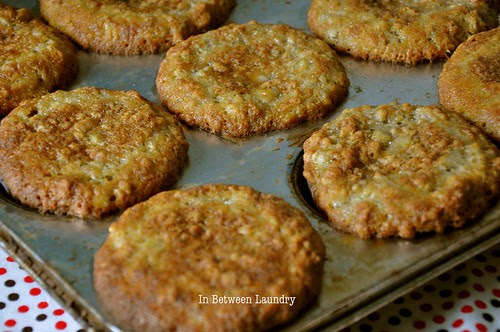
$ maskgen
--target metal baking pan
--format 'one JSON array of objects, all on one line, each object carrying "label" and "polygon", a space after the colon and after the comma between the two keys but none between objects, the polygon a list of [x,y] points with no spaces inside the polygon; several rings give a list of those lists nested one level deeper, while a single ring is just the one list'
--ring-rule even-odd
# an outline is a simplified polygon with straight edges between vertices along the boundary
[{"label": "metal baking pan", "polygon": [[[311,206],[304,180],[301,175],[301,145],[311,132],[336,116],[343,108],[369,104],[376,105],[395,101],[426,105],[438,103],[436,82],[443,63],[425,64],[410,68],[398,65],[358,61],[348,57],[341,57],[351,83],[348,98],[324,119],[301,125],[292,129],[246,139],[229,141],[201,131],[185,128],[186,136],[190,144],[190,163],[176,187],[192,186],[207,183],[220,183],[248,185],[258,190],[279,196],[303,210],[322,237],[327,249],[322,289],[317,303],[283,329],[295,331],[322,328],[330,330],[339,329],[355,321],[457,264],[500,241],[500,204],[496,203],[482,218],[459,230],[453,230],[441,235],[424,235],[412,240],[400,239],[364,240],[333,230]],[[110,321],[101,312],[96,302],[92,285],[92,258],[107,236],[107,228],[116,216],[100,221],[86,221],[74,218],[40,214],[15,202],[4,192],[0,192],[0,239],[9,252],[20,259],[24,267],[32,271],[73,313],[83,325],[96,330],[115,329]],[[163,55],[138,56],[131,57],[100,55],[80,51],[80,73],[71,88],[90,86],[125,90],[134,89],[150,100],[158,102],[154,84],[157,70]],[[310,1],[302,0],[240,0],[229,20],[241,23],[254,19],[263,23],[285,23],[307,32],[306,15]],[[16,7],[27,7],[37,16],[39,12],[37,1],[3,1]]]}]

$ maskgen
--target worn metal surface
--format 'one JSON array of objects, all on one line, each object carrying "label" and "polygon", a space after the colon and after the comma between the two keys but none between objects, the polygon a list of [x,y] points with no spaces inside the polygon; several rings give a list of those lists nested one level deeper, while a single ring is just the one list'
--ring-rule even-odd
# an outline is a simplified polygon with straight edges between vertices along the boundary
[{"label": "worn metal surface", "polygon": [[[319,231],[327,248],[327,254],[321,294],[317,303],[286,328],[292,330],[313,328],[335,320],[335,327],[341,327],[341,322],[351,322],[362,314],[386,303],[396,296],[415,287],[453,262],[465,259],[480,248],[484,248],[499,241],[497,234],[500,227],[500,204],[493,208],[480,220],[464,228],[441,235],[426,235],[413,240],[392,239],[384,240],[362,240],[353,236],[335,232],[319,215],[309,208],[301,193],[300,158],[301,144],[313,130],[334,117],[345,107],[353,107],[365,104],[380,104],[394,101],[427,104],[438,103],[436,81],[443,64],[426,64],[411,68],[397,65],[356,61],[348,57],[341,57],[351,82],[349,97],[324,119],[288,130],[242,140],[228,141],[201,131],[185,128],[187,138],[191,145],[189,151],[190,163],[176,187],[192,186],[207,183],[231,183],[251,186],[258,190],[279,196],[305,211],[314,227]],[[112,324],[103,317],[95,300],[92,285],[92,257],[107,236],[107,228],[114,218],[90,222],[74,218],[43,215],[12,202],[3,191],[0,195],[0,239],[45,281],[69,305],[96,328],[112,328]],[[163,55],[125,57],[102,55],[80,52],[80,75],[71,87],[90,86],[125,90],[134,89],[150,100],[158,102],[154,84],[156,72]],[[229,21],[244,23],[251,19],[269,23],[285,23],[307,31],[306,16],[310,1],[266,0],[240,0]],[[24,6],[38,14],[37,1],[5,1],[17,7]]]}]

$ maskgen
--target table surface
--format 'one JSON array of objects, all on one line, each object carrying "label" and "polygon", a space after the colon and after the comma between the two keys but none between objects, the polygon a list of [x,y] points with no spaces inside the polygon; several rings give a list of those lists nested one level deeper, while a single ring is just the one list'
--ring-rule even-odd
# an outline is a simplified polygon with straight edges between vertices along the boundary
[{"label": "table surface", "polygon": [[[374,331],[470,331],[500,331],[500,245],[496,245],[441,275],[379,310],[371,313],[367,317],[342,331],[359,331],[363,332]],[[72,316],[68,310],[28,273],[21,268],[14,258],[9,256],[0,244],[0,331],[20,331],[25,332],[36,331],[83,331],[78,319]]]}]

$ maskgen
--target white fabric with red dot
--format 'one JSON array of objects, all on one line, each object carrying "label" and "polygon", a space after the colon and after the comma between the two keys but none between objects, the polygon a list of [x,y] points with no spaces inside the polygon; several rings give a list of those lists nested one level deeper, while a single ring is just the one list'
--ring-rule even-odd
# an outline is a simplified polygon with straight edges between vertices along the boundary
[{"label": "white fabric with red dot", "polygon": [[[463,263],[381,309],[372,313],[362,320],[343,330],[364,332],[379,331],[421,331],[500,332],[500,245],[482,253]],[[0,245],[0,331],[7,332],[83,331],[80,324],[42,287],[15,262]]]}]

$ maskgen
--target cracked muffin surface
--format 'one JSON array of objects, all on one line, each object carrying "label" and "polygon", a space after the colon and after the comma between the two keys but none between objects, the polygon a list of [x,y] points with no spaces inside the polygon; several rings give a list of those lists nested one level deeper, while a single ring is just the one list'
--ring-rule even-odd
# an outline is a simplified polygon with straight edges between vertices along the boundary
[{"label": "cracked muffin surface", "polygon": [[402,63],[409,65],[414,65],[420,62],[444,58],[470,36],[476,33],[498,27],[498,10],[491,1],[483,0],[474,1],[464,0],[321,0],[313,0],[308,13],[308,24],[315,34],[330,44],[337,51],[350,54],[357,58]]},{"label": "cracked muffin surface", "polygon": [[332,111],[335,105],[346,97],[349,83],[344,67],[335,53],[323,41],[285,25],[260,24],[252,21],[245,24],[233,24],[190,38],[169,50],[160,66],[156,81],[159,97],[164,105],[189,125],[203,129],[224,137],[242,137],[264,133],[269,131],[286,129],[308,120],[317,119]]},{"label": "cracked muffin surface", "polygon": [[493,141],[500,142],[500,27],[492,30],[474,35],[460,45],[451,57],[444,65],[438,80],[439,99],[444,108],[458,113],[482,129]]},{"label": "cracked muffin surface", "polygon": [[391,104],[378,106],[363,106],[345,110],[334,120],[326,124],[304,142],[304,173],[316,205],[324,212],[335,227],[343,231],[355,234],[363,238],[396,236],[411,238],[420,232],[443,232],[446,227],[460,227],[481,214],[498,195],[500,183],[500,159],[497,148],[479,129],[452,112],[443,111],[436,106],[416,106],[408,104]]},{"label": "cracked muffin surface", "polygon": [[147,101],[134,91],[117,91],[94,88],[81,88],[70,91],[59,91],[24,102],[3,119],[0,125],[0,176],[11,194],[23,204],[36,208],[41,211],[87,218],[98,217],[126,208],[166,188],[175,183],[187,160],[188,145],[178,121],[160,106]]},{"label": "cracked muffin surface", "polygon": [[33,18],[27,9],[15,9],[9,6],[0,4],[0,117],[6,115],[22,101],[33,98],[63,87],[70,83],[77,74],[79,65],[77,51],[73,44],[62,34],[55,29],[45,24],[39,18]]},{"label": "cracked muffin surface", "polygon": [[40,6],[41,14],[50,24],[63,32],[84,49],[101,53],[106,53],[127,55],[159,53],[165,51],[170,47],[194,34],[201,33],[223,24],[237,1],[233,0],[131,0],[127,1],[109,0],[40,0]]},{"label": "cracked muffin surface", "polygon": [[[314,301],[321,286],[324,250],[321,239],[302,212],[281,199],[245,186],[210,184],[202,186],[163,192],[126,210],[117,222],[111,225],[109,236],[94,257],[94,285],[100,304],[114,319],[116,323],[136,331],[182,330],[197,331],[254,331],[267,330],[289,321]],[[294,298],[293,303],[261,303],[262,298]],[[236,298],[245,302],[235,303]]]}]

